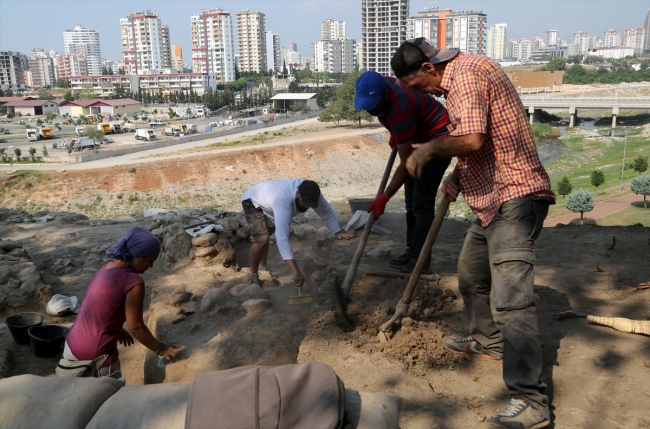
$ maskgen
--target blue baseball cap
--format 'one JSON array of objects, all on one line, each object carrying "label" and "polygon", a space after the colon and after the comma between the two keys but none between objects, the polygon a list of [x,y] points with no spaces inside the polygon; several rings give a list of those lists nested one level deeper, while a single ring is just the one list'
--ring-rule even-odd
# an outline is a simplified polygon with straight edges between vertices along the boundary
[{"label": "blue baseball cap", "polygon": [[384,77],[380,74],[374,71],[366,71],[360,75],[355,84],[356,92],[354,102],[354,106],[356,110],[363,110],[370,111],[376,108],[381,98],[387,87],[387,84]]}]

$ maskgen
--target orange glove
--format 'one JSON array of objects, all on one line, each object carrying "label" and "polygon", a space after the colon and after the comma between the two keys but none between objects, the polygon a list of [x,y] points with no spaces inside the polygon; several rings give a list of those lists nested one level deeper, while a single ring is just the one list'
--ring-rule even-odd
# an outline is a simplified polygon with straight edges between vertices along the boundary
[{"label": "orange glove", "polygon": [[375,210],[375,221],[384,213],[386,204],[388,203],[389,199],[385,194],[382,194],[372,202],[366,211],[369,213],[373,210]]}]

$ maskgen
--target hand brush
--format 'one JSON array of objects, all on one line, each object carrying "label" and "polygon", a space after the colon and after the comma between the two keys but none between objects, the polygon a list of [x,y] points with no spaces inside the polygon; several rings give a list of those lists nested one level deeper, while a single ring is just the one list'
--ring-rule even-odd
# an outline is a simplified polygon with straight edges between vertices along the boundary
[{"label": "hand brush", "polygon": [[299,287],[299,295],[295,296],[291,296],[289,301],[288,304],[291,305],[296,305],[305,304],[313,302],[313,297],[309,294],[303,295],[301,294],[301,290]]}]

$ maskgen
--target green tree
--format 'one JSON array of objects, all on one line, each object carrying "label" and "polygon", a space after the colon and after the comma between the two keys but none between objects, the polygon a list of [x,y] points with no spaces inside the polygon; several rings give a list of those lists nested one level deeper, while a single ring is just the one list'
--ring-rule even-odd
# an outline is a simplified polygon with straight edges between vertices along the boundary
[{"label": "green tree", "polygon": [[288,92],[292,93],[296,93],[300,92],[300,88],[298,83],[296,80],[292,80],[289,85]]},{"label": "green tree", "polygon": [[0,148],[0,158],[4,164],[5,163],[7,162],[6,149],[7,148]]},{"label": "green tree", "polygon": [[591,174],[591,184],[594,186],[598,189],[599,186],[604,183],[605,179],[604,173],[602,171],[598,170],[594,170]]},{"label": "green tree", "polygon": [[648,157],[638,156],[634,161],[633,167],[634,171],[636,171],[640,174],[648,170]]},{"label": "green tree", "polygon": [[566,68],[566,60],[562,58],[555,58],[547,63],[545,67],[546,70],[549,71],[565,70]]},{"label": "green tree", "polygon": [[35,157],[36,149],[32,147],[31,146],[28,150],[29,153],[32,161],[33,162],[37,161],[35,159]]},{"label": "green tree", "polygon": [[42,100],[52,100],[55,98],[54,97],[51,92],[50,92],[46,89],[42,88],[44,89],[39,90],[37,94],[38,98]]},{"label": "green tree", "polygon": [[57,79],[55,85],[58,88],[70,88],[70,81],[67,79]]},{"label": "green tree", "polygon": [[88,100],[97,98],[92,88],[85,88],[77,94],[75,95],[76,99],[81,100]]},{"label": "green tree", "polygon": [[64,100],[68,101],[72,101],[75,99],[74,96],[74,95],[71,90],[69,90],[65,92],[64,97],[63,95]]},{"label": "green tree", "polygon": [[83,134],[84,136],[93,139],[94,144],[98,144],[103,141],[104,137],[104,133],[100,130],[93,126],[89,126],[91,127],[86,127]]},{"label": "green tree", "polygon": [[288,72],[286,65],[286,60],[283,60],[283,67],[282,72],[285,76],[286,74],[287,76]]},{"label": "green tree", "polygon": [[646,198],[650,193],[650,175],[644,175],[636,177],[632,180],[631,185],[631,191],[638,195],[640,194],[643,195],[644,201],[644,209],[647,209],[647,203]]},{"label": "green tree", "polygon": [[48,155],[48,151],[47,148],[45,144],[43,144],[42,151],[43,156],[45,159]]},{"label": "green tree", "polygon": [[566,175],[565,175],[563,179],[557,184],[557,190],[559,194],[563,196],[563,198],[571,193],[572,189],[572,185]]},{"label": "green tree", "polygon": [[580,224],[583,225],[583,216],[584,212],[589,212],[593,210],[594,206],[592,195],[588,192],[581,189],[570,194],[567,200],[566,205],[567,209],[575,213],[579,212],[581,216]]},{"label": "green tree", "polygon": [[118,99],[127,98],[130,94],[123,88],[121,84],[118,84],[114,86],[114,91],[111,97],[111,99]]},{"label": "green tree", "polygon": [[16,157],[16,160],[20,160],[22,153],[20,149],[21,148],[14,148],[14,153]]},{"label": "green tree", "polygon": [[168,110],[168,114],[170,119],[173,119],[176,115],[176,114],[172,108],[170,107]]}]

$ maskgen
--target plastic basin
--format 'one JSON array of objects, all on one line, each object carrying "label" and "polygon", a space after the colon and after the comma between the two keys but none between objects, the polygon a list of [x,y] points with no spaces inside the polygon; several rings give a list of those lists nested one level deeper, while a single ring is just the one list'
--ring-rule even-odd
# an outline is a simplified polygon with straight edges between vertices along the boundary
[{"label": "plastic basin", "polygon": [[66,331],[66,328],[58,325],[42,325],[29,328],[28,333],[30,340],[33,354],[37,357],[46,358],[54,356],[63,351]]},{"label": "plastic basin", "polygon": [[16,314],[7,318],[5,322],[15,342],[19,344],[30,344],[30,338],[28,334],[28,328],[35,326],[40,326],[44,320],[44,316],[39,313],[33,312],[22,313]]}]

